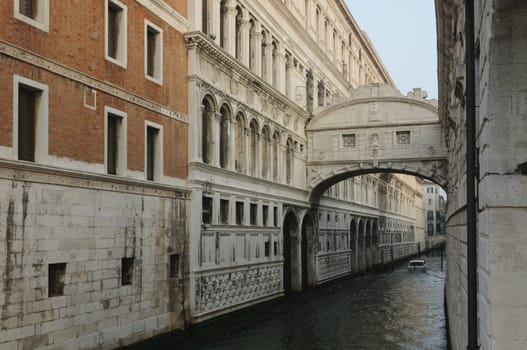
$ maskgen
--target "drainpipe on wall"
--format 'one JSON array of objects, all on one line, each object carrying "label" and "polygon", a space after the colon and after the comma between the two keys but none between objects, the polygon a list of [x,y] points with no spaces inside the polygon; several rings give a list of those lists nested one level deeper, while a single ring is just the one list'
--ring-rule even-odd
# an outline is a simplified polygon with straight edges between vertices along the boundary
[{"label": "drainpipe on wall", "polygon": [[474,0],[465,0],[465,48],[466,84],[466,130],[467,174],[466,182],[467,188],[467,275],[468,333],[467,332],[468,341],[467,350],[479,350],[478,342],[477,293],[477,240],[476,211],[475,178],[476,161],[475,128],[475,70],[474,43],[475,39],[474,30]]}]

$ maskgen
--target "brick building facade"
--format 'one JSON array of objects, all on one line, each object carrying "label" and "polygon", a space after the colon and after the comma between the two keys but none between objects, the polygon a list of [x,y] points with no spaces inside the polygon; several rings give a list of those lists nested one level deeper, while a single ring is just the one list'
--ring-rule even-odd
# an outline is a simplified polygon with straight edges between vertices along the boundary
[{"label": "brick building facade", "polygon": [[12,0],[0,2],[0,16],[3,28],[0,35],[0,222],[0,349],[6,349],[115,347],[185,325],[186,236],[187,118],[186,50],[183,34],[188,28],[186,0],[142,1],[121,0],[87,1]]}]

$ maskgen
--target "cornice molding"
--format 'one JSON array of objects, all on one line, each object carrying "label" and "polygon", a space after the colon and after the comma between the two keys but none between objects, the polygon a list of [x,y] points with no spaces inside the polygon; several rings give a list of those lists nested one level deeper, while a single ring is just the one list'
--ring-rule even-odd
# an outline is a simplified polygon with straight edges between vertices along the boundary
[{"label": "cornice molding", "polygon": [[185,17],[180,14],[170,6],[161,0],[136,0],[136,2],[143,6],[150,11],[160,18],[172,27],[182,33],[187,31],[190,27],[190,23]]},{"label": "cornice molding", "polygon": [[0,54],[13,58],[34,66],[45,70],[62,77],[79,83],[91,88],[116,97],[128,102],[134,104],[162,115],[183,122],[188,123],[186,116],[170,108],[125,90],[122,88],[106,82],[99,80],[49,59],[38,55],[16,46],[2,40],[0,40]]},{"label": "cornice molding", "polygon": [[237,73],[240,82],[253,89],[261,92],[262,96],[270,100],[275,105],[284,109],[288,109],[298,114],[302,118],[304,123],[307,118],[307,113],[270,85],[252,72],[246,67],[233,58],[222,49],[217,46],[212,40],[203,33],[199,31],[195,31],[185,33],[185,38],[188,49],[198,49],[200,53],[211,58],[213,62],[218,63],[218,69],[229,69],[226,74],[232,76],[232,73]]}]

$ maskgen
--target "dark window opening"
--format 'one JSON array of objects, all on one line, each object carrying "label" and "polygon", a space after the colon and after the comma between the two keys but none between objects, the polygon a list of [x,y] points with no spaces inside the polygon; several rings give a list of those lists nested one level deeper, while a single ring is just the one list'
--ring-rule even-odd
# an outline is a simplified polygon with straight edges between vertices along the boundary
[{"label": "dark window opening", "polygon": [[250,224],[252,225],[256,225],[257,215],[257,204],[253,203],[251,203],[250,206]]},{"label": "dark window opening", "polygon": [[170,262],[169,277],[172,278],[177,278],[179,275],[179,254],[170,254]]},{"label": "dark window opening", "polygon": [[278,207],[274,207],[273,210],[273,226],[277,227],[278,225]]},{"label": "dark window opening", "polygon": [[115,175],[117,172],[118,150],[118,133],[119,125],[121,121],[120,117],[114,115],[108,114],[107,127],[107,173]]},{"label": "dark window opening", "polygon": [[157,37],[160,33],[153,28],[148,26],[147,27],[147,53],[146,51],[147,59],[147,75],[154,78],[155,72],[156,45]]},{"label": "dark window opening", "polygon": [[203,197],[202,200],[202,222],[206,224],[210,224],[212,220],[212,198],[208,197]]},{"label": "dark window opening", "polygon": [[274,243],[273,241],[274,251],[274,255],[277,256],[278,254],[278,243],[276,240]]},{"label": "dark window opening", "polygon": [[38,0],[19,0],[19,10],[20,14],[21,14],[32,19],[37,19]]},{"label": "dark window opening", "polygon": [[271,243],[270,241],[266,241],[264,244],[264,255],[265,257],[269,257],[270,255],[270,243]]},{"label": "dark window opening", "polygon": [[53,264],[48,264],[48,297],[60,296],[64,295],[65,275],[66,269],[66,263],[57,263]]},{"label": "dark window opening", "polygon": [[132,284],[133,276],[134,262],[134,258],[132,257],[128,257],[130,258],[122,258],[121,265],[121,285],[123,286]]},{"label": "dark window opening", "polygon": [[156,156],[155,147],[159,131],[160,130],[153,127],[147,126],[147,138],[146,143],[147,147],[146,154],[147,159],[146,163],[147,169],[147,180],[153,181],[155,176],[156,176],[155,171],[155,161]]},{"label": "dark window opening", "polygon": [[220,222],[223,224],[228,224],[229,222],[229,201],[224,199],[221,199],[220,202]]},{"label": "dark window opening", "polygon": [[268,221],[269,209],[268,205],[263,205],[262,208],[262,222],[264,226],[267,226]]},{"label": "dark window opening", "polygon": [[108,45],[108,56],[117,60],[119,34],[120,24],[123,9],[110,1],[108,4],[108,39],[107,37]]},{"label": "dark window opening", "polygon": [[35,162],[35,156],[36,112],[36,102],[38,91],[22,85],[19,85],[18,98],[19,98],[18,105],[19,120],[18,121],[18,159]]},{"label": "dark window opening", "polygon": [[237,225],[241,225],[243,224],[244,212],[244,203],[242,202],[236,202],[236,223]]}]

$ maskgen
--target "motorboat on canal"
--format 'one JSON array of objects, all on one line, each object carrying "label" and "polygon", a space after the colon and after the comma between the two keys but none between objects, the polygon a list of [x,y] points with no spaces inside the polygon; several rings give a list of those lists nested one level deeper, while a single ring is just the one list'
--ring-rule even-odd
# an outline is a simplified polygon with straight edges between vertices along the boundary
[{"label": "motorboat on canal", "polygon": [[427,264],[426,260],[422,259],[413,259],[409,261],[407,267],[407,271],[412,272],[418,271],[425,272],[427,271]]}]

